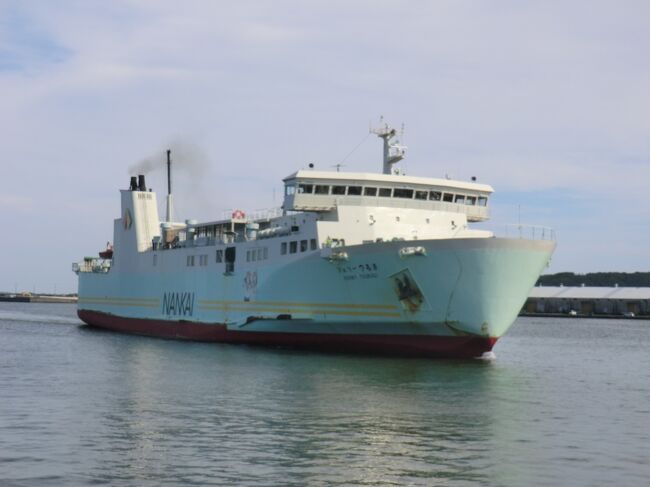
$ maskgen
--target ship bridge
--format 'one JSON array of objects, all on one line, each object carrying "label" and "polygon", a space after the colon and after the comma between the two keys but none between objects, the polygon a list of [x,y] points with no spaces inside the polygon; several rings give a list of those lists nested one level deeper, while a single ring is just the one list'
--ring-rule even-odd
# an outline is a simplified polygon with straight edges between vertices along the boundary
[{"label": "ship bridge", "polygon": [[366,173],[350,173],[300,170],[284,179],[285,186],[284,211],[328,212],[339,206],[357,206],[420,209],[464,214],[470,222],[484,221],[489,219],[489,210],[488,201],[493,189],[490,185],[454,180],[417,177],[401,175]]}]

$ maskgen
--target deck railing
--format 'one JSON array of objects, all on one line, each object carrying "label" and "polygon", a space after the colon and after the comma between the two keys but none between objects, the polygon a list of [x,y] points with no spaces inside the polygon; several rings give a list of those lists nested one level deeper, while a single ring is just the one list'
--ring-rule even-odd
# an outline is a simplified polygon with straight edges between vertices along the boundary
[{"label": "deck railing", "polygon": [[108,273],[110,269],[111,265],[111,259],[91,258],[85,258],[84,261],[78,263],[76,262],[72,263],[72,271],[76,273]]},{"label": "deck railing", "polygon": [[536,240],[543,240],[556,241],[556,233],[554,229],[549,227],[535,225],[513,224],[507,224],[505,227],[505,237],[510,238],[516,238]]}]

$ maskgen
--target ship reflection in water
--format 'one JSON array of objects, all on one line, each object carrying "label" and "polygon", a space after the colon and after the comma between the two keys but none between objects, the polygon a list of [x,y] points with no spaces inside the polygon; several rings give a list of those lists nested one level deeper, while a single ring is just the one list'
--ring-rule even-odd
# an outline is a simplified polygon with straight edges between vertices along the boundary
[{"label": "ship reflection in water", "polygon": [[500,401],[511,402],[507,396],[496,401],[493,392],[504,377],[494,364],[479,361],[439,362],[342,355],[320,355],[287,350],[268,350],[243,346],[189,344],[116,337],[119,367],[111,381],[126,384],[123,395],[108,394],[106,409],[122,413],[107,415],[101,420],[104,481],[116,477],[149,479],[180,478],[204,485],[217,478],[228,484],[310,485],[319,483],[429,485],[434,479],[474,483],[492,482],[505,466],[495,465],[494,438],[507,433],[499,430]]}]

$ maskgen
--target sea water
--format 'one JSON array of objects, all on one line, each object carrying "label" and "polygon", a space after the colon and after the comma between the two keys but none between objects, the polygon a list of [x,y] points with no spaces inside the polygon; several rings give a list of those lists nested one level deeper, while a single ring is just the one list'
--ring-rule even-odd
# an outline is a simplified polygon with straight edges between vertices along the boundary
[{"label": "sea water", "polygon": [[183,485],[239,485],[272,486],[332,485],[521,486],[650,486],[650,321],[540,318],[520,318],[496,347],[490,360],[432,360],[346,355],[233,345],[183,342],[125,335],[81,327],[73,305],[55,304],[0,303],[0,486],[95,485],[128,486]]}]

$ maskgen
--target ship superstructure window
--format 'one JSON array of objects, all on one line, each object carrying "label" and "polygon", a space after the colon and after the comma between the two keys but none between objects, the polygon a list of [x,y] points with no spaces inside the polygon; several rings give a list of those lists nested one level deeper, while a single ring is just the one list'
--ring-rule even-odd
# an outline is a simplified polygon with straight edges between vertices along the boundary
[{"label": "ship superstructure window", "polygon": [[221,249],[217,250],[216,251],[216,262],[219,263],[223,262],[223,250]]},{"label": "ship superstructure window", "polygon": [[487,197],[481,196],[479,196],[478,199],[478,205],[483,207],[487,206]]},{"label": "ship superstructure window", "polygon": [[153,266],[156,266],[157,264],[157,254],[153,254]]},{"label": "ship superstructure window", "polygon": [[444,193],[443,197],[443,201],[446,202],[453,202],[453,199],[454,195],[450,193]]},{"label": "ship superstructure window", "polygon": [[398,198],[412,199],[414,191],[412,189],[396,188],[395,188],[393,192],[393,197]]},{"label": "ship superstructure window", "polygon": [[295,194],[296,190],[296,189],[295,185],[286,185],[285,190],[285,194],[288,196]]},{"label": "ship superstructure window", "polygon": [[207,266],[208,261],[208,257],[207,254],[205,254],[199,256],[199,265],[202,266]]},{"label": "ship superstructure window", "polygon": [[455,203],[460,204],[464,204],[465,202],[465,195],[456,195],[455,198]]},{"label": "ship superstructure window", "polygon": [[379,196],[382,197],[391,197],[392,191],[392,189],[390,188],[379,188]]},{"label": "ship superstructure window", "polygon": [[377,188],[375,187],[365,187],[364,190],[364,195],[367,196],[376,196],[377,194]]},{"label": "ship superstructure window", "polygon": [[304,252],[308,250],[308,240],[301,240],[300,243],[300,252]]},{"label": "ship superstructure window", "polygon": [[315,188],[314,194],[324,195],[328,195],[329,193],[329,186],[327,185],[316,185]]},{"label": "ship superstructure window", "polygon": [[439,191],[430,191],[429,195],[429,199],[435,201],[440,201],[442,198],[442,193]]},{"label": "ship superstructure window", "polygon": [[428,198],[428,192],[426,191],[415,191],[415,199],[422,200],[427,200]]},{"label": "ship superstructure window", "polygon": [[335,195],[345,195],[346,187],[344,186],[332,186],[332,194]]},{"label": "ship superstructure window", "polygon": [[311,184],[300,184],[298,187],[298,193],[301,194],[311,194],[313,191],[314,186]]},{"label": "ship superstructure window", "polygon": [[247,255],[246,258],[247,262],[252,262],[264,260],[268,259],[268,250],[265,246],[264,248],[252,249],[247,251]]},{"label": "ship superstructure window", "polygon": [[287,242],[282,242],[281,245],[281,255],[286,255],[287,253]]},{"label": "ship superstructure window", "polygon": [[466,204],[469,205],[475,205],[476,203],[476,197],[474,196],[467,196],[466,199]]},{"label": "ship superstructure window", "polygon": [[311,250],[317,250],[317,240],[315,239],[311,239],[310,242],[310,246]]},{"label": "ship superstructure window", "polygon": [[347,194],[350,195],[355,195],[355,196],[363,194],[362,193],[362,187],[360,186],[349,186],[348,189]]},{"label": "ship superstructure window", "polygon": [[297,253],[297,241],[291,241],[289,245],[289,251],[292,255],[293,254]]},{"label": "ship superstructure window", "polygon": [[186,259],[186,264],[189,268],[190,267],[195,265],[195,256],[193,255],[188,255]]}]

